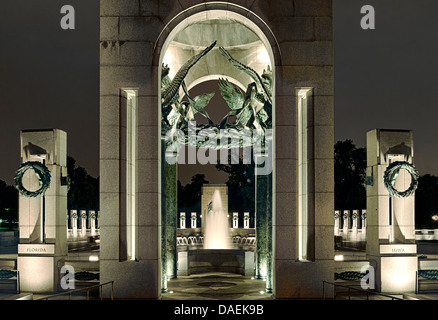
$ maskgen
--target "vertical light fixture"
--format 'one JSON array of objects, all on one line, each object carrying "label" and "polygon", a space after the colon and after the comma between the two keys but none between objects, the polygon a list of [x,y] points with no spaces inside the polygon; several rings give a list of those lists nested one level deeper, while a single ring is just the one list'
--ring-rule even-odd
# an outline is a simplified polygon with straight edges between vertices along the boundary
[{"label": "vertical light fixture", "polygon": [[298,259],[301,261],[306,261],[310,260],[309,253],[309,158],[310,131],[309,121],[311,117],[309,98],[312,91],[310,88],[305,88],[297,90],[298,126],[298,206]]},{"label": "vertical light fixture", "polygon": [[126,240],[127,260],[136,260],[136,255],[137,247],[136,242],[137,236],[136,227],[137,223],[136,200],[137,185],[136,172],[137,146],[137,90],[125,90],[126,98],[126,180]]}]

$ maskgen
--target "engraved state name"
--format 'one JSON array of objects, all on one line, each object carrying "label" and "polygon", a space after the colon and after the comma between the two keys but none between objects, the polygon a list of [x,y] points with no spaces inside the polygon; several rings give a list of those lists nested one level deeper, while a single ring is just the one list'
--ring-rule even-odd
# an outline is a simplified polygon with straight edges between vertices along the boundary
[{"label": "engraved state name", "polygon": [[31,253],[43,253],[47,252],[46,248],[26,248],[26,252]]}]

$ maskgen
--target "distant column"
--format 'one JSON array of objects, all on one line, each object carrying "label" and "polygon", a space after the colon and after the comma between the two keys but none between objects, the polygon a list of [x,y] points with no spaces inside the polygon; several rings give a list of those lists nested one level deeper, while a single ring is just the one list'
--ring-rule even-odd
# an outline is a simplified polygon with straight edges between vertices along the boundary
[{"label": "distant column", "polygon": [[236,228],[234,229],[238,228],[238,212],[233,212],[233,228]]},{"label": "distant column", "polygon": [[362,225],[361,228],[363,233],[366,233],[367,218],[367,214],[366,210],[362,210],[361,217],[362,221]]},{"label": "distant column", "polygon": [[87,218],[86,210],[82,210],[80,211],[81,225],[81,235],[84,236],[86,235],[86,216]]},{"label": "distant column", "polygon": [[191,212],[191,228],[197,228],[197,213],[195,212]]},{"label": "distant column", "polygon": [[181,229],[185,229],[186,223],[186,221],[185,212],[180,212],[180,227]]},{"label": "distant column", "polygon": [[72,235],[73,237],[77,237],[78,218],[77,210],[71,210],[70,217],[71,227],[72,231]]},{"label": "distant column", "polygon": [[346,238],[347,234],[348,236],[349,223],[350,211],[348,210],[344,210],[343,213],[343,232]]},{"label": "distant column", "polygon": [[357,233],[358,229],[358,223],[359,215],[359,211],[357,210],[353,210],[352,213],[352,229],[353,233]]},{"label": "distant column", "polygon": [[361,239],[362,241],[366,241],[366,237],[367,221],[367,215],[366,210],[362,210],[361,215]]},{"label": "distant column", "polygon": [[340,222],[340,214],[339,210],[336,210],[334,214],[334,232],[335,236],[339,236]]},{"label": "distant column", "polygon": [[96,233],[96,214],[94,210],[90,210],[92,211],[89,211],[89,218],[90,232],[93,237]]},{"label": "distant column", "polygon": [[244,229],[249,229],[249,220],[250,222],[249,212],[244,212]]}]

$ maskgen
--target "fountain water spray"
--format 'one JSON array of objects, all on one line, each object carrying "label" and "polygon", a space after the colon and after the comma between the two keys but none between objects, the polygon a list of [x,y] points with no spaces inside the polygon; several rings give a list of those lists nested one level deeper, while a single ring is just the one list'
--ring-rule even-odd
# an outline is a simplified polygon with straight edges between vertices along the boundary
[{"label": "fountain water spray", "polygon": [[222,201],[219,190],[215,190],[212,200],[209,204],[207,216],[205,221],[206,223],[204,237],[204,249],[230,249],[231,247],[229,230],[227,214],[224,210],[222,205]]}]

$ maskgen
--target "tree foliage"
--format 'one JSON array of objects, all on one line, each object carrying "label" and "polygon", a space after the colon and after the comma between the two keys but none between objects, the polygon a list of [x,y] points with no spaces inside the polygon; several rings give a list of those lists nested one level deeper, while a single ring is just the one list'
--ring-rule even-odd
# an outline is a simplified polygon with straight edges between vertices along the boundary
[{"label": "tree foliage", "polygon": [[434,215],[438,215],[438,177],[428,174],[419,177],[418,187],[415,193],[415,220],[416,228],[438,228],[438,221],[433,220],[432,218]]},{"label": "tree foliage", "polygon": [[230,164],[217,164],[216,169],[229,174],[229,178],[227,182],[228,190],[228,212],[250,212],[252,218],[255,211],[255,190],[254,163],[244,164],[241,158],[238,164],[231,164],[231,160],[227,162]]},{"label": "tree foliage", "polygon": [[14,229],[14,222],[18,220],[18,191],[15,187],[8,185],[5,181],[0,180],[0,219],[5,221],[7,223],[2,223],[2,226],[10,229]]},{"label": "tree foliage", "polygon": [[67,158],[67,169],[70,182],[70,185],[68,193],[68,210],[72,209],[93,210],[99,210],[99,179],[91,176],[87,173],[86,169],[76,164],[76,160],[69,155]]},{"label": "tree foliage", "polygon": [[178,179],[178,212],[201,212],[201,201],[202,185],[210,183],[205,178],[205,174],[195,174],[191,179],[191,183],[187,184],[184,187]]},{"label": "tree foliage", "polygon": [[352,140],[348,139],[344,141],[338,141],[334,147],[334,167],[335,189],[335,210],[345,210],[362,209],[366,208],[366,190],[365,186],[366,170],[366,149],[356,147]]}]

